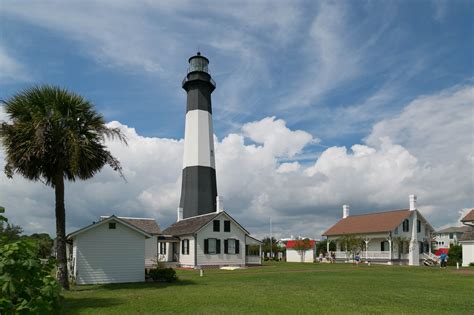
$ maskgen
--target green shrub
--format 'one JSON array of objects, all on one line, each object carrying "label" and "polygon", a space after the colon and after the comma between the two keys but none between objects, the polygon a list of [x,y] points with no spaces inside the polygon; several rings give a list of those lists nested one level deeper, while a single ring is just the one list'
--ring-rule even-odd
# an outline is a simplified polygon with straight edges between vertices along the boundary
[{"label": "green shrub", "polygon": [[469,264],[470,267],[474,267],[474,262],[472,262],[470,263]]},{"label": "green shrub", "polygon": [[0,244],[0,314],[42,314],[53,313],[59,309],[61,298],[61,289],[56,279],[51,275],[55,264],[51,261],[43,265],[37,255],[38,249],[35,242],[28,240],[20,240],[13,242],[4,244]]},{"label": "green shrub", "polygon": [[154,268],[156,269],[151,269],[148,273],[151,278],[155,281],[166,282],[173,282],[177,280],[178,278],[174,269],[170,268]]},{"label": "green shrub", "polygon": [[[38,255],[39,251],[37,242],[28,239],[12,240],[5,237],[0,237],[0,314],[50,314],[57,313],[59,309],[61,301],[61,288],[56,280],[51,274],[55,266],[52,260],[44,264],[40,260]],[[0,225],[7,221],[5,217],[0,214]]]},{"label": "green shrub", "polygon": [[449,249],[448,254],[448,258],[447,265],[454,266],[455,266],[457,262],[461,263],[462,261],[462,246],[460,245],[452,245]]}]

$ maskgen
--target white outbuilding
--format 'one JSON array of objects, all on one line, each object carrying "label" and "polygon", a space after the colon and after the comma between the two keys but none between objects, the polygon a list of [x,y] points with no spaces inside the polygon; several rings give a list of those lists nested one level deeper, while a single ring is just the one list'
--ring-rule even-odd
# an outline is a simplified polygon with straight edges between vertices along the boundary
[{"label": "white outbuilding", "polygon": [[465,232],[460,239],[459,242],[462,246],[462,266],[468,266],[472,263],[474,263],[474,209],[471,209],[469,213],[460,221],[469,227],[469,230]]},{"label": "white outbuilding", "polygon": [[70,273],[77,284],[93,284],[116,283],[139,282],[145,281],[145,240],[153,236],[140,228],[122,219],[112,215],[112,216],[78,230],[68,235],[68,240],[70,244],[69,263]]}]

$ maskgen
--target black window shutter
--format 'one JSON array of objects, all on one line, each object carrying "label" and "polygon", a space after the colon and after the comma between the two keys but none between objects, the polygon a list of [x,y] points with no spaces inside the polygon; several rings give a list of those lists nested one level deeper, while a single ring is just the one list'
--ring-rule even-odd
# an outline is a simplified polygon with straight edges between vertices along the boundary
[{"label": "black window shutter", "polygon": [[221,253],[221,248],[220,239],[216,239],[216,253],[219,254]]},{"label": "black window shutter", "polygon": [[186,250],[184,248],[185,240],[182,240],[181,243],[181,254],[185,254],[184,250]]},{"label": "black window shutter", "polygon": [[209,250],[209,244],[208,239],[205,239],[204,242],[204,253],[207,254],[208,254]]},{"label": "black window shutter", "polygon": [[189,254],[189,239],[187,239],[186,242],[186,254]]},{"label": "black window shutter", "polygon": [[226,238],[224,241],[224,253],[227,254],[228,254],[228,241]]},{"label": "black window shutter", "polygon": [[239,246],[240,248],[239,244],[239,240],[235,240],[235,253],[238,254],[239,254],[239,248],[240,250]]}]

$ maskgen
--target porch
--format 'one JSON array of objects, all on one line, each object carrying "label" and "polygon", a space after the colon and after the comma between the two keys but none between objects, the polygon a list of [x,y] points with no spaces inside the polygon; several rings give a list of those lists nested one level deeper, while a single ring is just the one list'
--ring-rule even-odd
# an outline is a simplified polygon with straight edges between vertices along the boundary
[{"label": "porch", "polygon": [[[407,253],[401,254],[399,258],[397,253],[392,253],[392,255],[390,255],[390,251],[363,251],[359,253],[361,260],[371,261],[374,260],[386,260],[384,261],[393,260],[408,260],[408,255]],[[337,261],[338,260],[353,260],[352,254],[348,253],[344,251],[336,251],[335,253]]]}]

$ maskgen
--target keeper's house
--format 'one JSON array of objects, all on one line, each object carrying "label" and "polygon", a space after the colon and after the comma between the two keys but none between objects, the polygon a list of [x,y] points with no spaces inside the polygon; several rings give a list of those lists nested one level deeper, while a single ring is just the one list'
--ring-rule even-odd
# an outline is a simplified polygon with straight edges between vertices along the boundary
[{"label": "keeper's house", "polygon": [[[348,253],[345,251],[343,240],[345,235],[350,234],[361,239],[360,257],[364,260],[369,261],[382,262],[391,264],[395,261],[398,263],[407,263],[410,265],[419,265],[421,260],[431,255],[431,240],[434,229],[416,208],[416,195],[410,195],[409,209],[405,209],[357,215],[349,215],[349,206],[343,205],[343,218],[325,232],[323,234],[328,240],[336,242],[336,260],[346,261],[354,257],[347,257]],[[329,241],[327,250],[329,251]]]},{"label": "keeper's house", "polygon": [[159,261],[164,262],[173,262],[182,267],[195,268],[200,268],[224,266],[236,266],[257,265],[261,265],[261,241],[251,237],[248,231],[244,228],[227,213],[222,211],[192,217],[183,219],[181,218],[175,223],[163,231],[158,238],[159,246]]},{"label": "keeper's house", "polygon": [[472,210],[460,221],[469,227],[469,230],[464,232],[458,242],[462,245],[462,252],[463,257],[462,266],[469,266],[469,264],[474,263],[474,209],[470,209]]}]

